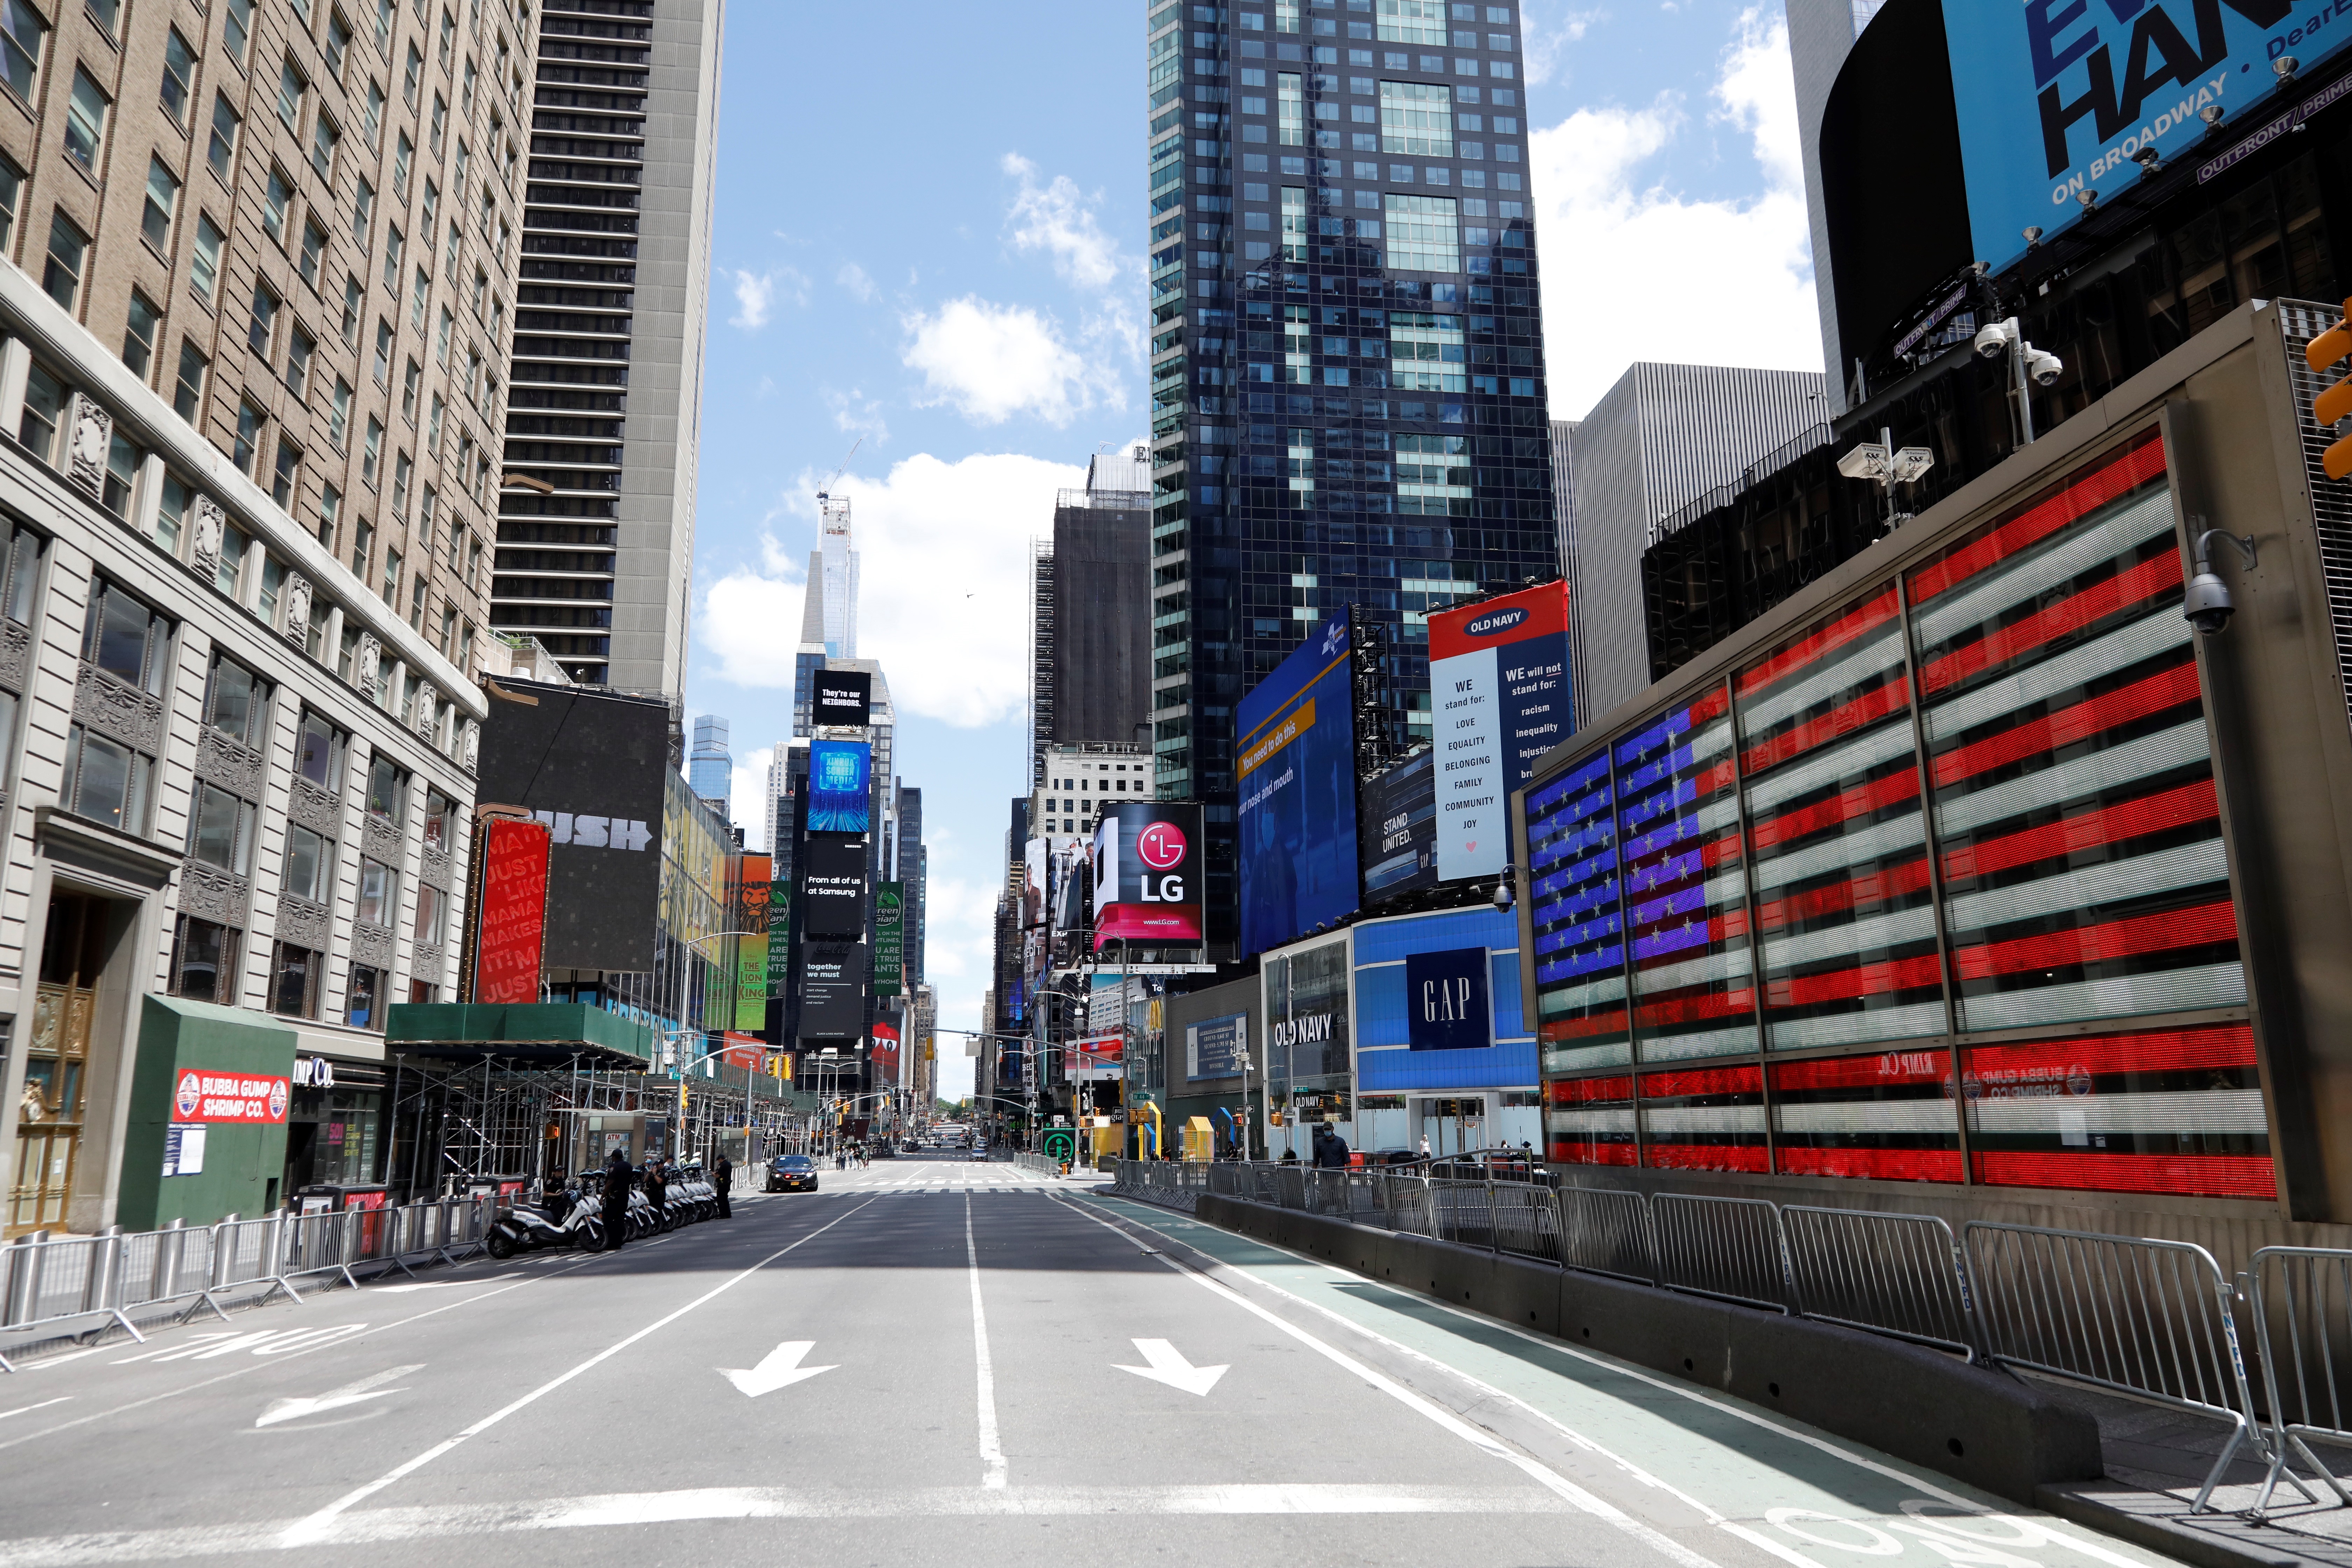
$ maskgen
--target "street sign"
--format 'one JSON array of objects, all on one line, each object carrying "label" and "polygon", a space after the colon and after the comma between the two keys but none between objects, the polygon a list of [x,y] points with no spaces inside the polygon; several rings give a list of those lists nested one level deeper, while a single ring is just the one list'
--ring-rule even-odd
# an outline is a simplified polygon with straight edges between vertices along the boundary
[{"label": "street sign", "polygon": [[1066,1130],[1055,1130],[1047,1131],[1044,1139],[1044,1152],[1049,1160],[1073,1161],[1076,1154],[1076,1141],[1073,1133]]}]

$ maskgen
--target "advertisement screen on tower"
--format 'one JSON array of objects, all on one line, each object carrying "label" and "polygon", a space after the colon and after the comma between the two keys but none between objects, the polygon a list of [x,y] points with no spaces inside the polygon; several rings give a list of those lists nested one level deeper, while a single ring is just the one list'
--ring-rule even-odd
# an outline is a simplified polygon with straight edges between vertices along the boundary
[{"label": "advertisement screen on tower", "polygon": [[1198,804],[1133,801],[1108,805],[1097,825],[1093,847],[1093,948],[1097,951],[1115,939],[1133,946],[1198,947],[1202,943],[1202,809]]},{"label": "advertisement screen on tower", "polygon": [[1441,880],[1498,876],[1509,859],[1509,795],[1530,782],[1536,760],[1572,732],[1568,666],[1567,584],[1559,581],[1429,616],[1437,868]]},{"label": "advertisement screen on tower", "polygon": [[1245,958],[1351,913],[1359,907],[1355,710],[1349,619],[1345,610],[1333,616],[1239,703],[1237,758],[1240,950]]},{"label": "advertisement screen on tower", "polygon": [[865,936],[868,910],[866,847],[862,842],[812,838],[803,857],[803,929],[812,938],[860,942]]},{"label": "advertisement screen on tower", "polygon": [[871,746],[864,742],[818,740],[810,744],[810,795],[806,826],[812,834],[864,835],[871,828]]}]

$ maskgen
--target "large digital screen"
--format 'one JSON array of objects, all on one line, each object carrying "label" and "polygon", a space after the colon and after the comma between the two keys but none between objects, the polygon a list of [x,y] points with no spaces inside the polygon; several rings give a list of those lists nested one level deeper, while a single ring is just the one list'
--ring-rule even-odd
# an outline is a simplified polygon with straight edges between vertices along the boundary
[{"label": "large digital screen", "polygon": [[2204,111],[2221,110],[2232,141],[2258,125],[2257,106],[2276,89],[2273,62],[2291,53],[2305,70],[2336,51],[2350,29],[2326,5],[2298,9],[2286,0],[2036,0],[2025,5],[1948,2],[1942,6],[1974,251],[1997,270],[2024,252],[2028,226],[2052,236],[2084,215],[2086,190],[2113,199],[2139,176],[2134,154],[2151,147],[2166,162],[2213,154]]},{"label": "large digital screen", "polygon": [[1093,945],[1097,951],[1114,938],[1136,945],[1197,947],[1202,942],[1202,812],[1198,804],[1131,801],[1108,805],[1097,827],[1093,851]]},{"label": "large digital screen", "polygon": [[865,1028],[866,975],[865,951],[861,943],[810,941],[803,949],[802,1005],[798,1022],[801,1038],[845,1039],[861,1036]]},{"label": "large digital screen", "polygon": [[1241,952],[1247,957],[1354,912],[1360,900],[1351,646],[1348,614],[1343,610],[1331,617],[1239,703],[1237,757],[1239,889]]},{"label": "large digital screen", "polygon": [[810,746],[810,798],[806,826],[814,833],[859,835],[871,830],[871,746],[866,742],[817,740]]},{"label": "large digital screen", "polygon": [[1568,588],[1562,581],[1429,616],[1438,875],[1444,880],[1498,875],[1509,860],[1509,795],[1531,781],[1536,760],[1571,733],[1568,652]]},{"label": "large digital screen", "polygon": [[861,843],[845,843],[835,840],[811,839],[802,858],[803,929],[812,938],[861,941],[866,932],[869,892],[866,847]]},{"label": "large digital screen", "polygon": [[1439,879],[1435,841],[1434,752],[1425,750],[1360,784],[1360,863],[1363,898],[1368,905],[1436,886]]}]

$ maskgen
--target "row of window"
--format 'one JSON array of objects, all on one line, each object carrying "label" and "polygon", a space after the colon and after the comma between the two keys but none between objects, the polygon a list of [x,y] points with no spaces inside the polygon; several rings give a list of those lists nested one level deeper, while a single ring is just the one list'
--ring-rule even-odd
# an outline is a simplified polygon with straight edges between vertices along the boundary
[{"label": "row of window", "polygon": [[[173,994],[234,1006],[240,1000],[240,967],[247,934],[241,930],[191,916],[181,916],[175,927],[167,983]],[[318,1019],[328,955],[290,942],[272,942],[264,1005],[273,1013],[302,1019]],[[354,962],[350,965],[341,1021],[352,1028],[383,1030],[391,975],[380,967]],[[437,919],[443,895],[436,889],[419,889],[419,931],[428,929],[424,919],[429,904]],[[409,1002],[428,1003],[437,999],[438,988],[428,981],[411,981]]]}]

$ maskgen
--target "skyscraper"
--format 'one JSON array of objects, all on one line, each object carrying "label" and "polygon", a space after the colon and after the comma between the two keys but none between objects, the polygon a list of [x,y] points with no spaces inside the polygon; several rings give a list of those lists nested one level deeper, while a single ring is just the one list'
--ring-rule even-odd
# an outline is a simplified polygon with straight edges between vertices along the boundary
[{"label": "skyscraper", "polygon": [[1096,456],[1084,489],[1062,490],[1057,497],[1050,547],[1038,541],[1032,560],[1032,784],[1045,777],[1046,752],[1055,745],[1139,742],[1150,723],[1150,504],[1148,447],[1140,445],[1116,457]]},{"label": "skyscraper", "polygon": [[731,789],[732,762],[729,750],[730,726],[728,719],[713,715],[700,715],[694,721],[692,747],[688,763],[688,782],[695,795],[714,804],[722,816],[729,816]]},{"label": "skyscraper", "polygon": [[819,495],[821,521],[820,570],[815,579],[822,584],[824,644],[827,654],[835,658],[854,659],[857,657],[857,603],[860,556],[852,545],[850,501],[848,498]]},{"label": "skyscraper", "polygon": [[[538,54],[492,619],[497,626],[537,635],[575,679],[677,696],[684,682],[723,0],[546,0]],[[419,234],[424,260],[438,241]]]},{"label": "skyscraper", "polygon": [[1380,666],[1396,743],[1429,736],[1426,612],[1555,569],[1556,545],[1534,227],[1528,208],[1516,6],[1418,0],[1276,0],[1202,10],[1167,4],[1149,14],[1153,429],[1154,740],[1160,793],[1206,802],[1211,907],[1234,907],[1234,710],[1241,696],[1337,608],[1361,604],[1387,635]]}]

